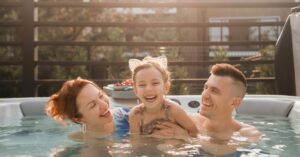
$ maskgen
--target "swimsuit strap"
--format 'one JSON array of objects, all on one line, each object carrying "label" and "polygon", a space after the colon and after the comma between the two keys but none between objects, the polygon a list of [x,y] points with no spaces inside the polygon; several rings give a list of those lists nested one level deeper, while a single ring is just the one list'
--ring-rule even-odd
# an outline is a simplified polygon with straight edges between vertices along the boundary
[{"label": "swimsuit strap", "polygon": [[[145,106],[140,106],[137,111],[137,113],[141,114],[140,127],[140,132],[143,133],[146,131],[144,127],[144,113],[146,110]],[[163,104],[161,108],[161,111],[162,109],[165,113],[165,118],[166,120],[170,120],[169,117],[170,117],[169,114],[170,114],[169,112],[170,106],[165,104]]]},{"label": "swimsuit strap", "polygon": [[143,133],[144,131],[143,124],[144,126],[144,118],[143,120],[144,116],[145,107],[144,106],[140,106],[139,109],[138,108],[140,115],[141,113],[140,127],[140,132]]},{"label": "swimsuit strap", "polygon": [[162,106],[162,110],[166,111],[165,112],[165,116],[167,120],[171,120],[169,119],[170,115],[170,112],[169,114],[170,110],[170,105],[163,104]]}]

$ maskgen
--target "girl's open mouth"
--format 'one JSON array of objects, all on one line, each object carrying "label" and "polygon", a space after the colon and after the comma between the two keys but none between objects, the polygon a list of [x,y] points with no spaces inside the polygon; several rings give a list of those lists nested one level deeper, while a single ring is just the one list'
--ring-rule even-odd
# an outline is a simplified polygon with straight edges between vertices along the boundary
[{"label": "girl's open mouth", "polygon": [[148,96],[144,98],[146,99],[145,100],[148,102],[154,102],[156,100],[157,96]]}]

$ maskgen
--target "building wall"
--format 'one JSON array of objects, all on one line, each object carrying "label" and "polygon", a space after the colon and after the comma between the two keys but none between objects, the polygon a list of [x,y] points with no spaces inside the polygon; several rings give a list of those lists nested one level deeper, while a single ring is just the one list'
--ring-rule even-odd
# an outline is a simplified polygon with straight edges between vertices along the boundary
[{"label": "building wall", "polygon": [[[279,18],[279,21],[285,21],[290,13],[290,8],[226,8],[208,8],[204,9],[190,8],[184,8],[182,9],[178,9],[178,14],[179,18],[185,22],[209,22],[213,18],[231,18],[230,22],[241,22],[241,20],[247,22],[253,22],[257,19],[265,17],[274,17]],[[196,47],[181,47],[181,54],[185,60],[192,61],[207,61],[209,58],[209,48],[204,46],[200,46]],[[209,28],[182,28],[180,31],[182,41],[209,41]],[[230,33],[231,32],[228,40],[245,40],[249,39],[248,27],[233,27],[229,28]],[[207,74],[207,67],[201,67],[189,67],[188,70],[189,77],[205,77]],[[201,0],[201,2],[237,2],[250,2],[247,0]],[[252,49],[257,49],[260,47],[246,46],[238,46],[230,48],[233,50],[241,50],[246,51]],[[251,2],[268,2],[272,3],[281,2],[295,2],[292,0],[251,0]],[[191,2],[195,1],[199,2],[199,0],[188,0]],[[179,2],[182,1],[187,2],[187,0],[178,0]]]}]

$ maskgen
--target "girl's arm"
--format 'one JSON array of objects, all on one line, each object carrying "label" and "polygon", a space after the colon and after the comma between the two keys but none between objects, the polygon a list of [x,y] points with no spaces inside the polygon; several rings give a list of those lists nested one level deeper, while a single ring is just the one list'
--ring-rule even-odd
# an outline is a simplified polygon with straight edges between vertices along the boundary
[{"label": "girl's arm", "polygon": [[133,107],[129,113],[129,121],[130,133],[133,135],[140,134],[140,125],[141,115],[139,113],[139,106],[135,106],[134,109]]},{"label": "girl's arm", "polygon": [[166,102],[169,106],[170,104],[170,114],[173,119],[182,127],[188,131],[191,136],[196,136],[198,131],[196,126],[192,120],[184,110],[176,103],[172,101],[166,100]]}]

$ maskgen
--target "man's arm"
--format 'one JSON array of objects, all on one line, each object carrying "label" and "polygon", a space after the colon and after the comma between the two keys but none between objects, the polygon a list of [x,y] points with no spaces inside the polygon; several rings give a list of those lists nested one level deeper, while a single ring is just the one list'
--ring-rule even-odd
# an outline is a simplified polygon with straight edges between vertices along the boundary
[{"label": "man's arm", "polygon": [[214,155],[224,155],[229,154],[234,152],[239,148],[244,147],[252,143],[257,143],[261,139],[262,133],[257,129],[253,126],[245,124],[240,124],[243,126],[242,127],[239,132],[235,132],[231,135],[231,139],[229,140],[224,141],[209,137],[205,138],[199,138],[200,140],[195,142],[201,145],[203,150]]},{"label": "man's arm", "polygon": [[201,147],[204,151],[213,155],[220,156],[229,154],[235,152],[238,147],[241,147],[236,143],[231,143],[227,141],[221,141],[213,139],[210,137],[203,138],[199,137],[198,138],[198,139],[194,141],[193,140],[193,144],[197,144],[201,145]]},{"label": "man's arm", "polygon": [[158,129],[155,130],[152,135],[154,137],[160,138],[164,138],[171,139],[171,138],[175,139],[179,139],[184,140],[189,142],[190,141],[190,137],[188,132],[184,129],[182,128],[178,125],[171,122],[164,122],[158,125],[157,126]]}]

